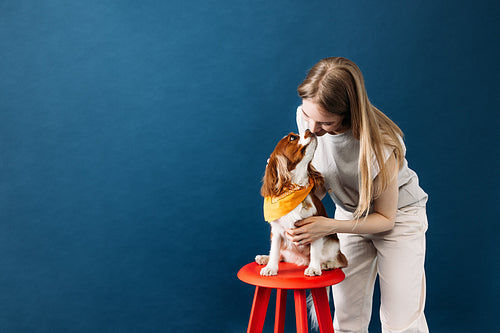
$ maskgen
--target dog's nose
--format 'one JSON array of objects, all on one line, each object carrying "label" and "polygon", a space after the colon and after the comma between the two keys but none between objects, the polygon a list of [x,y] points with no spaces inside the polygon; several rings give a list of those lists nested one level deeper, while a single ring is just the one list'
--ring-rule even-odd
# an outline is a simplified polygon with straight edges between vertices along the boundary
[{"label": "dog's nose", "polygon": [[307,128],[304,134],[304,137],[307,138],[314,136],[314,133],[313,133],[308,129]]}]

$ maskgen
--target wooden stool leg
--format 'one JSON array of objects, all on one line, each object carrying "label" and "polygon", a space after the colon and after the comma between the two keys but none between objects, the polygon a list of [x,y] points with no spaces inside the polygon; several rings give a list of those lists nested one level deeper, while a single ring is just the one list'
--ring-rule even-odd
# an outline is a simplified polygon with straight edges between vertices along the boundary
[{"label": "wooden stool leg", "polygon": [[260,333],[262,332],[266,314],[270,296],[271,290],[270,288],[256,286],[253,303],[251,311],[249,323],[247,333]]},{"label": "wooden stool leg", "polygon": [[277,289],[276,305],[275,322],[274,333],[284,333],[285,320],[286,310],[287,290],[285,289]]},{"label": "wooden stool leg", "polygon": [[312,293],[318,320],[319,328],[321,333],[334,333],[333,324],[329,304],[326,288],[321,288],[311,289],[311,293]]},{"label": "wooden stool leg", "polygon": [[303,289],[294,289],[295,308],[296,316],[296,321],[297,333],[308,333],[308,327],[306,297],[306,291]]}]

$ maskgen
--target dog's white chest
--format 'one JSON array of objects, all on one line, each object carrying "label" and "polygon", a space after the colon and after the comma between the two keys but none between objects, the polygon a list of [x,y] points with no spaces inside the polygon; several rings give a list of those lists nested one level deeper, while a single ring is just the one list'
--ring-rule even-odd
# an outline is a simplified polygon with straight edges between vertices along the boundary
[{"label": "dog's white chest", "polygon": [[313,202],[310,196],[307,196],[305,200],[295,208],[287,214],[283,216],[274,222],[279,225],[285,229],[291,229],[295,228],[295,222],[312,216],[316,214],[317,210],[313,203]]}]

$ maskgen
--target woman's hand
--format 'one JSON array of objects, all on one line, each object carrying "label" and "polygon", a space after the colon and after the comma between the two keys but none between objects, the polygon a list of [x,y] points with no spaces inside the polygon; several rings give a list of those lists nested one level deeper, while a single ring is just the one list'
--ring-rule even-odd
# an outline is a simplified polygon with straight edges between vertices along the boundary
[{"label": "woman's hand", "polygon": [[336,220],[321,216],[314,216],[295,222],[296,229],[291,229],[287,230],[288,238],[297,245],[304,245],[309,244],[322,237],[335,233],[335,221]]}]

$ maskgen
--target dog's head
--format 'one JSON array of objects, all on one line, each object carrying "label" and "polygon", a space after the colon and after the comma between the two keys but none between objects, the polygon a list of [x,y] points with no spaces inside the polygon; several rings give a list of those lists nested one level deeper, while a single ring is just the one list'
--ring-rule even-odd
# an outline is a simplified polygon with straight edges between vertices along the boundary
[{"label": "dog's head", "polygon": [[317,139],[315,135],[308,130],[300,135],[298,135],[292,132],[279,141],[276,147],[270,157],[266,169],[261,190],[262,197],[274,197],[278,196],[290,188],[294,179],[298,177],[303,177],[307,180],[311,177],[313,179],[315,186],[323,186],[324,182],[323,178],[319,172],[314,169],[310,163],[314,155],[315,150],[317,146]]}]

